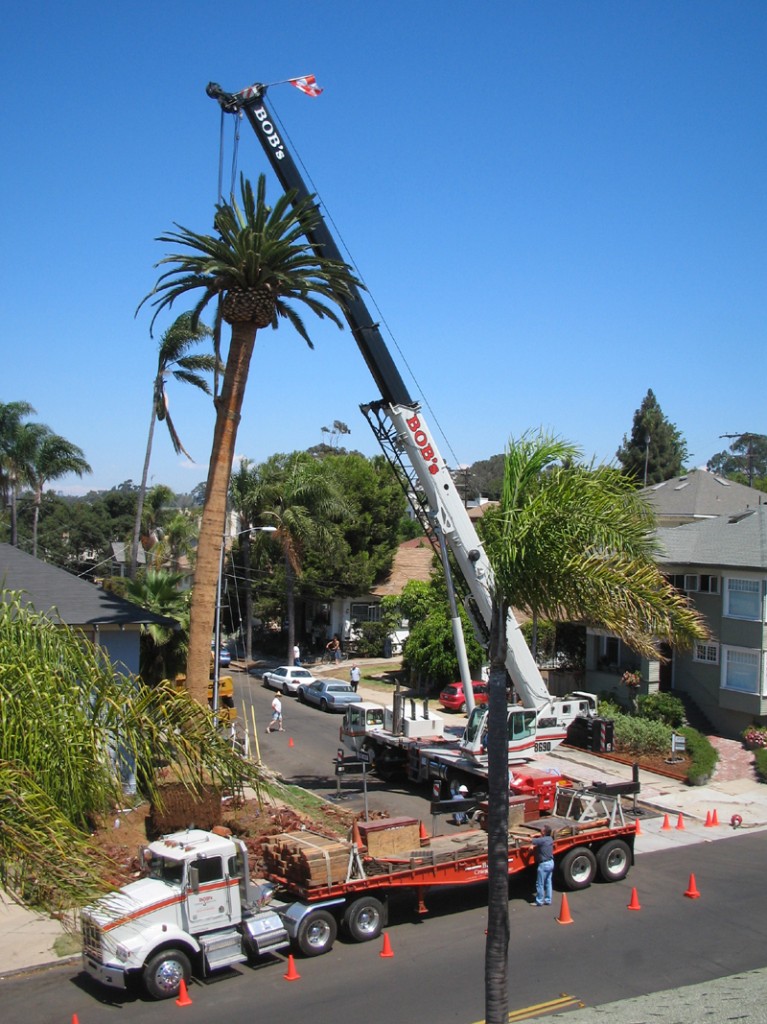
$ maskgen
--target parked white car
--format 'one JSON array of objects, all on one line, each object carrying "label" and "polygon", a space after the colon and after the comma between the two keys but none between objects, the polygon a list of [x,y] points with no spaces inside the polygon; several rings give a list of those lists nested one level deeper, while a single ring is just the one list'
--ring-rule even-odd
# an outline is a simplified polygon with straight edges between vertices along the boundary
[{"label": "parked white car", "polygon": [[283,666],[264,672],[262,678],[262,682],[264,686],[281,692],[285,695],[296,695],[300,684],[308,685],[315,682],[315,678],[307,669],[295,666]]}]

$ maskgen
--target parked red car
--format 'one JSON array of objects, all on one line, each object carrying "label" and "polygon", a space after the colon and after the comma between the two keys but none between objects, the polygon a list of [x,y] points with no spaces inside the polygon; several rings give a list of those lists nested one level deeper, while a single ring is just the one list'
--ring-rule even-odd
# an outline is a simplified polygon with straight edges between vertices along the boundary
[{"label": "parked red car", "polygon": [[[463,683],[459,681],[445,687],[439,696],[439,702],[446,710],[465,712],[467,708],[465,698]],[[488,684],[480,681],[472,681],[475,704],[486,704],[488,700]]]}]

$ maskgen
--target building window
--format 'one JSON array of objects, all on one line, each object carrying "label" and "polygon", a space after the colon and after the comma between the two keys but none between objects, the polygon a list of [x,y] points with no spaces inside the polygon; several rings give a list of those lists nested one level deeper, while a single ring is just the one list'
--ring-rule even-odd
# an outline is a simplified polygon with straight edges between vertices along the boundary
[{"label": "building window", "polygon": [[719,594],[719,576],[705,575],[701,574],[699,578],[699,590],[706,593],[715,594]]},{"label": "building window", "polygon": [[761,694],[760,663],[759,652],[737,648],[723,648],[723,671],[722,684],[724,688],[750,693]]},{"label": "building window", "polygon": [[719,643],[713,643],[696,642],[693,656],[693,660],[697,662],[703,662],[711,664],[719,664]]},{"label": "building window", "polygon": [[351,618],[354,623],[371,622],[377,622],[381,621],[381,607],[380,603],[371,604],[353,603],[350,609]]},{"label": "building window", "polygon": [[726,604],[724,614],[729,617],[756,621],[760,621],[762,617],[761,602],[762,587],[759,580],[728,578],[726,582]]}]

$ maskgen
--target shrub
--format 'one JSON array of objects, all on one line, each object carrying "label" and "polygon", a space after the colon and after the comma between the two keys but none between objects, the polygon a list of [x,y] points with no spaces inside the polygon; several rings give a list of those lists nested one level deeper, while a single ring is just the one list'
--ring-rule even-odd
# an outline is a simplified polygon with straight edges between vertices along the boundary
[{"label": "shrub", "polygon": [[747,749],[752,750],[758,750],[762,748],[767,748],[767,728],[755,725],[751,725],[741,735],[742,742]]},{"label": "shrub", "polygon": [[389,634],[389,630],[386,624],[382,622],[363,622],[356,626],[357,632],[354,645],[358,657],[383,657],[386,640]]},{"label": "shrub", "polygon": [[709,777],[715,769],[719,756],[718,752],[705,735],[690,727],[683,727],[678,732],[686,738],[686,749],[691,759],[687,772],[687,778],[689,782],[699,779]]},{"label": "shrub", "polygon": [[643,754],[660,755],[667,754],[671,747],[671,728],[663,723],[626,715],[620,714],[614,717],[614,741],[618,750],[634,754]]},{"label": "shrub", "polygon": [[613,700],[607,697],[603,697],[598,700],[597,711],[598,717],[613,720],[619,715],[624,713],[622,708]]},{"label": "shrub", "polygon": [[638,700],[638,713],[640,718],[659,721],[673,728],[681,726],[684,720],[684,705],[678,697],[668,693],[654,693],[640,696]]},{"label": "shrub", "polygon": [[767,782],[767,748],[758,748],[755,753],[755,765],[757,774],[761,782]]}]

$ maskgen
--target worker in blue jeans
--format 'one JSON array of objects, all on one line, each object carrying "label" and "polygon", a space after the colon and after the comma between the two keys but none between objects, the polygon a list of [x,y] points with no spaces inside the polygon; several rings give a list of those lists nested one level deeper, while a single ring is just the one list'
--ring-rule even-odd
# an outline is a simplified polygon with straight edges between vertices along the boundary
[{"label": "worker in blue jeans", "polygon": [[540,831],[540,835],[532,839],[537,867],[536,892],[535,906],[550,905],[552,901],[552,876],[554,868],[553,843],[550,826],[542,825]]}]

